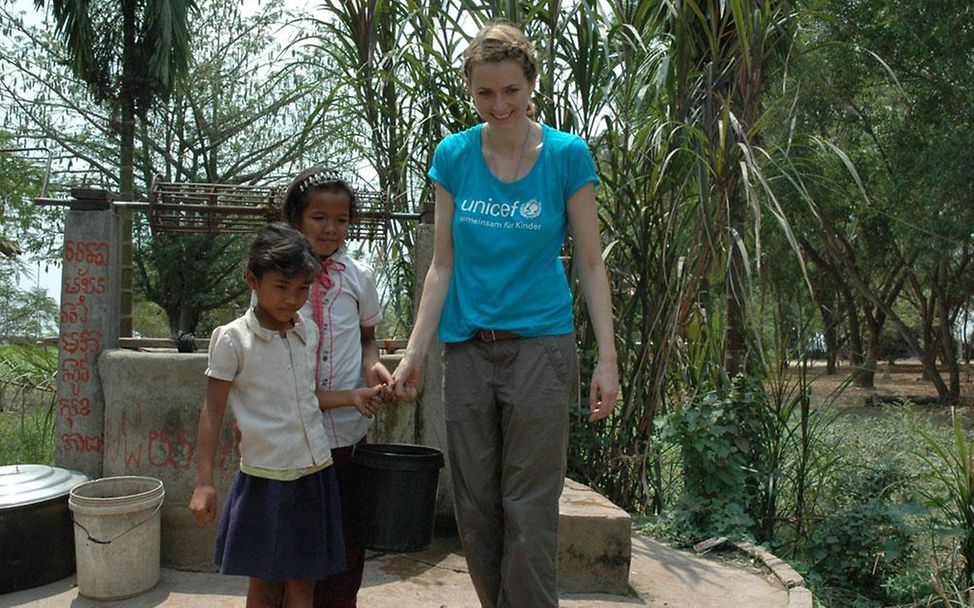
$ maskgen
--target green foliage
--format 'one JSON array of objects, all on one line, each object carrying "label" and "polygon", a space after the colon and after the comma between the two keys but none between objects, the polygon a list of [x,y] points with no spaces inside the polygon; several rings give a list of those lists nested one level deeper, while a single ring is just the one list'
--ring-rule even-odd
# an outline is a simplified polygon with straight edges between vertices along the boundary
[{"label": "green foliage", "polygon": [[137,297],[133,303],[132,321],[134,335],[144,337],[171,337],[172,333],[164,310],[155,303]]},{"label": "green foliage", "polygon": [[[958,597],[958,578],[943,566],[958,563],[955,539],[931,532],[931,514],[917,499],[941,488],[919,455],[930,450],[922,436],[927,435],[942,445],[951,438],[935,410],[920,409],[908,402],[882,404],[881,408],[850,411],[833,417],[820,410],[813,411],[812,420],[830,418],[818,434],[829,458],[814,468],[822,471],[809,481],[805,512],[800,516],[805,530],[796,538],[793,524],[779,525],[777,537],[795,549],[791,553],[776,553],[789,559],[806,577],[816,598],[825,606],[879,606],[883,605],[948,606],[950,597]],[[792,522],[796,516],[788,508],[782,514],[782,522]],[[785,503],[792,499],[786,491]],[[834,558],[826,557],[834,551]]]},{"label": "green foliage", "polygon": [[[886,603],[900,599],[889,595],[888,580],[906,574],[909,561],[914,554],[913,531],[907,517],[917,512],[916,505],[898,500],[897,496],[909,478],[891,462],[884,461],[877,466],[857,470],[841,484],[846,494],[833,497],[836,504],[816,523],[814,531],[804,547],[805,558],[811,570],[809,577],[817,597],[828,605],[848,605],[850,592],[855,596]],[[840,604],[829,601],[843,597]]]},{"label": "green foliage", "polygon": [[30,198],[40,194],[45,177],[40,165],[15,146],[15,140],[4,131],[0,131],[0,337],[37,338],[57,333],[58,313],[56,304],[43,289],[22,289],[19,285],[21,277],[25,274],[25,267],[17,257],[21,253],[30,253],[42,258],[48,256],[60,221],[60,210],[36,207]]},{"label": "green foliage", "polygon": [[664,416],[661,426],[660,436],[662,441],[679,444],[683,458],[684,494],[675,506],[677,527],[697,538],[718,535],[740,538],[750,538],[754,520],[748,511],[755,498],[756,446],[753,439],[760,437],[760,429],[752,425],[764,416],[766,395],[760,385],[752,380],[738,378],[727,393],[715,390],[703,392],[694,402]]},{"label": "green foliage", "polygon": [[316,64],[318,57],[307,44],[305,14],[289,10],[283,0],[265,0],[258,11],[251,11],[237,0],[200,0],[200,12],[190,23],[192,59],[185,77],[178,81],[167,101],[156,104],[138,136],[143,148],[136,156],[137,172],[145,192],[156,175],[169,182],[198,182],[284,186],[294,174],[317,162],[344,169],[355,163],[353,152],[346,147],[346,120],[332,104],[341,79],[332,79]]},{"label": "green foliage", "polygon": [[48,6],[55,20],[57,32],[64,41],[72,70],[89,85],[91,93],[100,103],[117,104],[121,98],[129,97],[134,101],[136,109],[143,117],[157,96],[164,96],[184,72],[189,61],[188,21],[196,9],[195,0],[150,1],[141,3],[115,2],[79,2],[68,0],[34,0],[38,7]]},{"label": "green foliage", "polygon": [[[951,162],[957,150],[969,148],[974,138],[966,100],[974,90],[974,72],[969,61],[960,61],[940,48],[968,48],[972,32],[957,24],[971,21],[971,3],[949,0],[907,6],[876,0],[857,2],[837,0],[820,3],[821,11],[808,14],[809,25],[800,32],[799,40],[810,52],[798,54],[799,67],[791,72],[804,93],[790,95],[798,110],[786,136],[796,189],[805,203],[789,207],[789,214],[802,228],[801,241],[818,268],[841,293],[849,335],[858,338],[860,324],[877,333],[888,320],[912,352],[922,356],[926,373],[943,401],[954,400],[959,389],[952,350],[952,321],[970,302],[973,288],[971,259],[974,252],[969,226],[974,222],[971,185],[964,163]],[[905,319],[893,300],[910,305],[921,319],[916,326]],[[952,376],[947,383],[940,378],[935,361],[940,356]]]},{"label": "green foliage", "polygon": [[[54,19],[56,36],[61,43],[59,51],[75,76],[86,84],[88,92],[101,107],[113,116],[107,130],[118,137],[111,142],[117,147],[118,190],[122,200],[134,200],[134,173],[135,138],[137,117],[145,118],[153,104],[167,97],[189,64],[189,39],[188,22],[196,11],[195,0],[176,0],[136,2],[92,2],[73,0],[35,0],[35,5],[41,8],[47,7]],[[123,221],[122,230],[130,235],[130,223]]]},{"label": "green foliage", "polygon": [[[828,478],[838,458],[834,446],[825,437],[836,416],[830,412],[830,401],[837,393],[829,396],[824,404],[812,404],[807,362],[803,359],[794,371],[781,360],[769,369],[765,387],[766,395],[765,410],[761,416],[762,426],[760,435],[754,439],[758,453],[755,479],[757,496],[751,508],[755,521],[754,536],[760,542],[772,543],[783,550],[790,545],[792,555],[809,532],[806,522],[808,516],[815,513],[819,497],[815,490],[823,480]],[[844,390],[845,386],[841,384],[837,392]],[[778,348],[786,354],[788,349]]]},{"label": "green foliage", "polygon": [[[917,455],[928,467],[927,474],[938,483],[935,487],[924,488],[923,495],[930,507],[936,510],[939,518],[934,521],[935,529],[950,540],[959,559],[959,566],[955,572],[951,572],[957,584],[962,588],[974,587],[974,440],[969,439],[964,432],[959,416],[953,416],[952,441],[943,442],[921,431],[925,446],[924,451],[918,451]],[[958,559],[950,559],[953,571]]]},{"label": "green foliage", "polygon": [[[144,199],[157,175],[164,181],[280,185],[305,166],[317,161],[346,168],[355,163],[336,135],[346,125],[339,113],[326,110],[336,82],[312,68],[299,17],[279,0],[263,2],[257,12],[235,0],[201,0],[199,11],[190,10],[187,3],[107,3],[91,36],[110,36],[121,20],[109,21],[124,9],[132,8],[140,19],[165,6],[174,11],[189,11],[163,23],[173,35],[186,28],[176,46],[139,47],[138,53],[180,51],[168,57],[187,65],[170,73],[165,88],[147,85],[138,89],[138,94],[152,96],[131,121],[135,124],[131,162],[134,181],[126,200]],[[125,113],[117,109],[108,113],[87,95],[88,85],[67,69],[70,53],[52,31],[6,12],[0,3],[0,20],[11,28],[11,37],[0,39],[0,67],[12,76],[0,85],[0,110],[17,129],[17,137],[49,147],[57,160],[55,170],[66,181],[94,182],[116,192],[124,180],[117,130]],[[172,330],[151,333],[159,336],[178,331],[205,332],[220,307],[244,290],[239,265],[241,250],[225,247],[221,239],[185,237],[188,244],[152,243],[145,215],[135,213],[133,283],[166,311]],[[41,234],[48,239],[59,233],[53,220]],[[139,76],[154,78],[152,71],[142,69]],[[84,20],[93,16],[81,10],[76,18]]]},{"label": "green foliage", "polygon": [[22,290],[16,287],[10,273],[4,267],[0,260],[0,338],[37,339],[56,335],[58,330],[59,312],[56,302],[49,296],[44,288]]},{"label": "green foliage", "polygon": [[[552,14],[542,11],[538,19],[531,20],[533,36],[553,52],[540,72],[539,112],[545,122],[585,137],[592,148],[603,184],[598,193],[600,217],[605,235],[603,254],[612,284],[622,388],[616,416],[600,425],[589,424],[585,411],[573,418],[571,467],[575,475],[613,497],[620,504],[656,513],[661,512],[668,481],[661,477],[661,454],[653,439],[654,417],[665,395],[668,358],[654,356],[671,345],[671,321],[679,291],[680,273],[666,273],[684,243],[681,236],[659,219],[672,208],[667,200],[655,198],[660,176],[654,163],[659,153],[652,133],[660,108],[655,91],[638,87],[657,66],[661,55],[639,43],[635,38],[654,40],[657,34],[652,16],[634,5],[611,13],[595,2],[581,2],[570,13]],[[576,315],[582,360],[582,394],[587,396],[587,385],[597,352],[584,302],[577,297]],[[578,271],[573,265],[568,269],[576,286]],[[676,236],[672,249],[661,244]],[[618,65],[618,74],[607,66]]]},{"label": "green foliage", "polygon": [[203,323],[208,313],[234,303],[239,304],[239,308],[246,308],[249,291],[243,278],[243,260],[250,240],[246,235],[164,234],[150,238],[146,234],[137,240],[136,273],[137,284],[146,297],[165,311],[169,327],[164,337],[174,336],[184,333],[196,333],[207,335],[214,325]]},{"label": "green foliage", "polygon": [[7,345],[0,345],[0,465],[36,463],[54,465],[55,433],[54,435],[56,392],[57,348],[28,345]]},{"label": "green foliage", "polygon": [[[252,19],[243,18],[237,0],[211,0],[195,22],[191,73],[140,125],[134,163],[144,191],[155,173],[168,180],[266,183],[311,158],[375,176],[392,212],[417,210],[432,197],[426,171],[438,140],[477,121],[458,71],[458,56],[474,28],[499,15],[523,22],[543,57],[536,104],[543,122],[584,136],[594,152],[602,185],[597,194],[605,260],[610,273],[622,387],[615,415],[595,426],[582,408],[572,413],[569,472],[630,510],[657,515],[652,525],[690,539],[722,532],[753,537],[794,555],[854,549],[833,544],[818,528],[864,546],[857,569],[882,550],[877,529],[897,537],[910,517],[897,509],[897,497],[858,479],[855,469],[888,470],[874,458],[886,453],[914,483],[929,486],[902,452],[914,446],[919,419],[891,407],[856,431],[809,397],[807,379],[787,380],[786,367],[764,361],[800,352],[811,296],[822,321],[807,326],[834,330],[828,347],[848,349],[857,324],[882,323],[884,297],[902,325],[917,334],[938,317],[951,320],[971,294],[971,173],[956,151],[971,149],[970,58],[949,50],[970,48],[970,3],[948,0],[919,5],[871,0],[815,3],[681,2],[520,2],[327,0],[303,43],[272,44],[283,5],[271,1]],[[18,62],[36,49],[63,57],[49,38],[35,31],[0,60],[32,93],[2,83],[4,110],[34,138],[55,138],[69,131],[59,144],[118,184],[117,111],[109,117],[84,102],[74,79]],[[214,317],[240,301],[239,251],[222,239],[153,239],[137,233],[142,288],[170,314],[169,332],[204,331]],[[392,221],[388,241],[372,254],[388,297],[389,332],[404,337],[411,319],[414,229]],[[894,560],[875,572],[851,571],[814,561],[823,593],[854,598],[845,587],[862,578],[871,595],[898,599],[923,590],[919,575]],[[597,355],[583,300],[576,298],[583,383]],[[908,300],[896,294],[908,265],[917,262]],[[760,348],[772,329],[788,338],[770,354]],[[727,372],[742,359],[751,380],[731,382]],[[203,311],[200,285],[213,285],[211,311]],[[845,495],[850,478],[865,487],[855,501]],[[774,298],[775,320],[761,311],[763,297]],[[85,116],[80,129],[63,116]],[[40,73],[57,74],[41,85]]]},{"label": "green foliage", "polygon": [[13,257],[18,251],[37,255],[45,259],[50,259],[56,234],[60,231],[62,209],[36,206],[31,199],[40,195],[46,177],[42,164],[35,156],[40,150],[24,150],[14,135],[4,130],[0,130],[0,256]]}]

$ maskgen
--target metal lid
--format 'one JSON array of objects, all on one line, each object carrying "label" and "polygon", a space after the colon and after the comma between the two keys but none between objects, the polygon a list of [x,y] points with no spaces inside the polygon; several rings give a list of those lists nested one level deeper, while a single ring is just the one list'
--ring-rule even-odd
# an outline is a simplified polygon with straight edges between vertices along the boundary
[{"label": "metal lid", "polygon": [[67,495],[74,486],[88,480],[88,476],[80,472],[37,464],[0,465],[0,509],[16,507],[32,504]]}]

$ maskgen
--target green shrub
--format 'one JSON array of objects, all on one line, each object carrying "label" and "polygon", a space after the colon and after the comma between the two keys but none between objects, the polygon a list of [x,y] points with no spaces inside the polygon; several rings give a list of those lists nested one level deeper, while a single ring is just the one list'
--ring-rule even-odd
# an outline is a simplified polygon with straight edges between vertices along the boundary
[{"label": "green shrub", "polygon": [[914,555],[913,530],[908,518],[919,509],[915,503],[898,499],[899,491],[909,480],[897,466],[889,462],[884,462],[875,467],[865,467],[856,471],[842,485],[847,488],[846,496],[835,496],[834,508],[819,521],[804,548],[804,554],[810,569],[809,578],[817,596],[830,606],[829,599],[844,598],[838,605],[847,605],[849,594],[859,598],[860,604],[891,601],[889,581],[908,572],[909,560]]},{"label": "green shrub", "polygon": [[755,498],[757,485],[755,481],[757,449],[751,442],[761,436],[762,418],[765,414],[764,401],[766,397],[759,383],[739,378],[723,396],[716,390],[706,391],[690,405],[664,416],[660,436],[663,441],[679,445],[683,459],[684,493],[675,505],[674,520],[678,533],[694,538],[702,538],[717,535],[738,538],[750,537],[754,521],[748,511]]}]

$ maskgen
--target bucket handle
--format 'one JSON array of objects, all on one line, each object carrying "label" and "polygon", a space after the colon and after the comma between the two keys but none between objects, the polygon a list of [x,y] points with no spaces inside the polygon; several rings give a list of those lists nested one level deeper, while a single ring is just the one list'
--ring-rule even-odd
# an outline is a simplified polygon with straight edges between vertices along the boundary
[{"label": "bucket handle", "polygon": [[150,521],[158,513],[162,506],[163,501],[159,501],[159,502],[150,515],[145,519],[131,526],[127,529],[118,534],[112,538],[107,540],[100,540],[92,537],[89,531],[81,524],[77,520],[73,518],[73,523],[84,531],[87,537],[87,540],[96,544],[106,545],[111,543],[135,529]]}]

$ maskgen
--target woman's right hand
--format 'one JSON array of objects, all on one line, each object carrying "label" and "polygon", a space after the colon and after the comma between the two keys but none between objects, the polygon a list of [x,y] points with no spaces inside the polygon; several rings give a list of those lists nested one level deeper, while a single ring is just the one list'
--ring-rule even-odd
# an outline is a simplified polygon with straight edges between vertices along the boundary
[{"label": "woman's right hand", "polygon": [[212,485],[197,485],[194,491],[189,504],[189,508],[198,524],[204,527],[216,519],[217,497],[217,493],[215,489]]},{"label": "woman's right hand", "polygon": [[404,354],[392,375],[395,394],[400,401],[414,401],[417,396],[421,370],[429,347],[436,335],[444,303],[453,272],[454,256],[452,230],[454,210],[453,196],[439,183],[434,181],[435,187],[433,260],[427,271],[416,317]]},{"label": "woman's right hand", "polygon": [[410,401],[415,400],[417,393],[417,389],[421,368],[420,362],[414,362],[414,357],[407,352],[402,358],[393,373],[393,386],[397,399],[401,400]]}]

